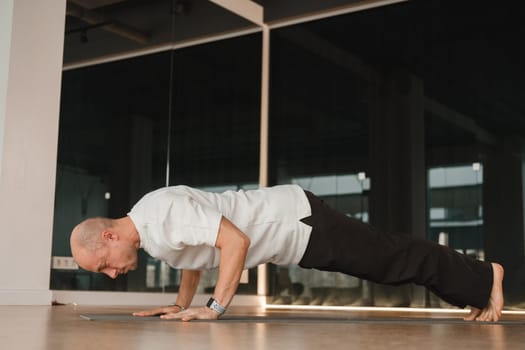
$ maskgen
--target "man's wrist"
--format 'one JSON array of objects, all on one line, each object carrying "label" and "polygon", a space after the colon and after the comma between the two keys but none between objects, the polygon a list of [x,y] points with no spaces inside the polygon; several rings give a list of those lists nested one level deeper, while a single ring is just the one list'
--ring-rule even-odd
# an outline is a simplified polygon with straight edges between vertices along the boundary
[{"label": "man's wrist", "polygon": [[178,304],[174,303],[169,305],[170,306],[178,307],[180,310],[181,311],[187,310],[186,309],[186,308]]}]

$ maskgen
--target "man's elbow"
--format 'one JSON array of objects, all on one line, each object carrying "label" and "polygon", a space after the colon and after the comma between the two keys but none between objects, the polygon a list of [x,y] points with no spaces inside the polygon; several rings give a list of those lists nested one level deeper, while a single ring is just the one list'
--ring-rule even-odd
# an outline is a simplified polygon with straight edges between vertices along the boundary
[{"label": "man's elbow", "polygon": [[240,244],[241,248],[246,251],[249,249],[251,242],[250,238],[246,235],[244,233],[241,237]]}]

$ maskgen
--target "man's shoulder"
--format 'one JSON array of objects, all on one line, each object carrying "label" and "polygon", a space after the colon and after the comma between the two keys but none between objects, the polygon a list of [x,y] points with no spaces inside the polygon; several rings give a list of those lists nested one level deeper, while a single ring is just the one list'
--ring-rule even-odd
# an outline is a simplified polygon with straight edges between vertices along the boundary
[{"label": "man's shoulder", "polygon": [[220,193],[207,192],[199,189],[184,185],[179,185],[160,188],[146,194],[142,198],[137,204],[147,202],[163,200],[163,199],[168,200],[176,198],[187,197],[198,201],[213,202],[220,200],[221,197],[230,198],[259,196],[256,193],[265,193],[269,196],[290,196],[294,197],[298,195],[304,196],[304,191],[300,186],[293,184],[287,184],[285,185],[280,185],[247,190],[228,191]]},{"label": "man's shoulder", "polygon": [[184,196],[186,191],[184,187],[188,186],[171,186],[169,187],[162,187],[147,193],[139,200],[136,203],[133,207],[131,211],[136,210],[145,206],[149,206],[153,203],[157,203],[172,199],[176,197]]},{"label": "man's shoulder", "polygon": [[177,186],[172,186],[162,187],[152,191],[144,195],[142,198],[148,198],[161,196],[168,195],[185,195],[195,190],[195,189],[192,188],[188,186],[182,185],[175,185]]}]

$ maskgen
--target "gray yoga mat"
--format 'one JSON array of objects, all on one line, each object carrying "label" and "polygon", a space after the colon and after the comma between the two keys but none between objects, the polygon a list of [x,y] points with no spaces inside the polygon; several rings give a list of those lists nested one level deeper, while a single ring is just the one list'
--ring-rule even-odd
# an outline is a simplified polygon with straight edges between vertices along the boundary
[{"label": "gray yoga mat", "polygon": [[[338,323],[361,324],[412,324],[416,325],[427,324],[453,324],[476,325],[492,325],[496,324],[503,325],[525,325],[525,320],[502,320],[498,322],[481,322],[465,321],[460,318],[378,318],[374,317],[366,318],[357,318],[302,316],[241,316],[233,315],[231,316],[225,315],[219,320],[195,320],[191,322],[212,322],[249,323]],[[149,317],[138,317],[128,314],[115,314],[92,313],[80,315],[80,318],[91,321],[117,321],[150,322],[156,322],[160,321],[167,322],[173,322],[173,320],[164,320],[157,316]]]}]

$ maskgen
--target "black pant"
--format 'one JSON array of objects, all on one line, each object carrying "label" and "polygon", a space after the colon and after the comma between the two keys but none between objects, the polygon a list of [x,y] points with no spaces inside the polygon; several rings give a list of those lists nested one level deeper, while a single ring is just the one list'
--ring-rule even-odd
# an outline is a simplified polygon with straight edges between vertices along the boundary
[{"label": "black pant", "polygon": [[346,216],[334,210],[310,192],[305,191],[312,209],[312,216],[301,220],[312,227],[312,232],[304,255],[299,264],[302,268],[314,268],[319,270],[340,272],[382,284],[396,285],[412,282],[426,287],[448,303],[461,307],[468,305],[483,309],[487,305],[491,291],[493,278],[492,264],[476,260],[433,242],[416,238],[409,235],[391,234],[377,231],[371,226]]}]

